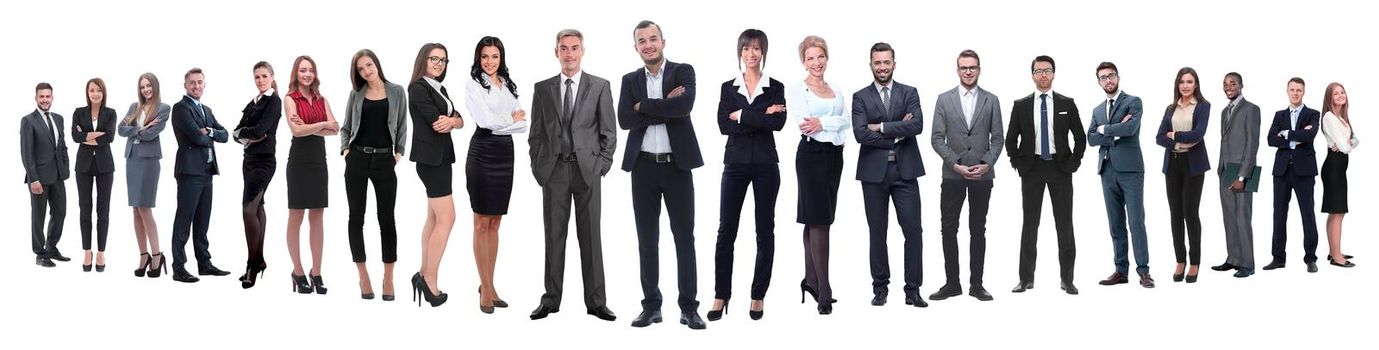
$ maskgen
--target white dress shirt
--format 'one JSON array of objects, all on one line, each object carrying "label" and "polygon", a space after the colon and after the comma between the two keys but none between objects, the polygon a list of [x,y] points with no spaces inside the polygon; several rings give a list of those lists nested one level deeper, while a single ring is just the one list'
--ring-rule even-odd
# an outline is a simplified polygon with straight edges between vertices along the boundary
[{"label": "white dress shirt", "polygon": [[[1294,106],[1290,105],[1288,109],[1290,116],[1290,123],[1287,130],[1282,130],[1279,135],[1283,138],[1287,139],[1290,131],[1297,127],[1301,112],[1305,105]],[[1289,149],[1296,149],[1298,142],[1296,141],[1289,141]]]},{"label": "white dress shirt", "polygon": [[438,81],[430,77],[423,76],[423,79],[435,90],[436,90],[441,97],[446,103],[447,109],[444,114],[448,116],[452,115],[455,108],[452,101],[444,94],[439,94],[442,90],[442,84]]},{"label": "white dress shirt", "polygon": [[[756,98],[764,93],[764,88],[770,84],[771,78],[763,72],[756,85],[751,91],[747,91],[747,84],[744,78],[745,71],[744,74],[739,74],[733,82],[733,85],[738,87],[737,92],[744,97],[745,97],[748,104],[753,103]],[[741,122],[741,117],[735,121],[740,124]],[[740,115],[741,110],[740,109],[736,111]]]},{"label": "white dress shirt", "polygon": [[[1035,91],[1033,97],[1033,123],[1034,127],[1039,128],[1041,121],[1041,94],[1048,94],[1047,99],[1048,127],[1050,137],[1053,137],[1052,127],[1057,116],[1054,99],[1054,91],[1051,89],[1046,92]],[[1036,157],[1041,155],[1041,145],[1042,131],[1037,129],[1034,134],[1035,145],[1034,149]],[[1050,139],[1049,154],[1050,156],[1057,153],[1056,144]]]},{"label": "white dress shirt", "polygon": [[562,72],[560,75],[560,80],[558,83],[558,88],[560,95],[560,100],[557,101],[557,109],[564,108],[563,104],[565,99],[566,87],[565,80],[573,80],[570,86],[570,91],[573,95],[571,101],[572,105],[571,108],[574,108],[573,104],[577,103],[578,91],[583,74],[582,70],[573,76],[567,76]]},{"label": "white dress shirt", "polygon": [[[883,102],[885,105],[881,107],[883,111],[890,112],[889,108],[891,108],[894,104],[893,97],[894,99],[894,82],[892,81],[891,83],[884,85],[874,82],[873,85],[879,95],[883,97],[884,101]],[[896,137],[894,141],[896,143],[903,141],[906,137]],[[882,122],[879,127],[881,132],[884,133],[884,122]],[[887,91],[882,91],[883,87],[887,89]],[[892,115],[886,115],[885,118],[888,118]],[[886,96],[888,91],[891,96]]]},{"label": "white dress shirt", "polygon": [[832,85],[825,82],[831,88],[834,98],[823,98],[809,90],[807,82],[801,81],[800,83],[790,86],[787,91],[787,108],[790,118],[794,120],[796,125],[803,124],[807,118],[818,118],[822,129],[814,134],[804,135],[816,141],[832,143],[840,146],[844,144],[850,131],[851,123],[850,117],[844,114],[845,107],[845,98],[841,91]]},{"label": "white dress shirt", "polygon": [[468,79],[465,86],[466,106],[472,120],[481,128],[489,130],[496,135],[509,135],[526,132],[529,126],[528,119],[517,122],[513,121],[512,114],[522,108],[516,96],[504,84],[497,84],[488,74],[482,74],[481,79],[488,83],[490,89],[485,89],[478,80]]},{"label": "white dress shirt", "polygon": [[45,121],[45,128],[49,129],[48,132],[52,134],[53,138],[53,144],[56,149],[62,141],[61,134],[51,116],[51,112],[45,112],[41,110],[36,108],[36,110]]},{"label": "white dress shirt", "polygon": [[[1115,94],[1109,97],[1106,102],[1106,109],[1105,114],[1107,119],[1105,124],[1098,126],[1097,132],[1104,134],[1105,127],[1110,124],[1123,117],[1124,116],[1119,117],[1112,115],[1115,105],[1115,101],[1121,100],[1123,93],[1118,90]],[[1114,137],[1113,140],[1117,140],[1121,137]]]},{"label": "white dress shirt", "polygon": [[[672,151],[665,123],[647,126],[641,145],[641,151],[652,153],[671,153]],[[654,72],[648,69],[644,68],[646,79],[646,99],[651,100],[658,100],[663,99],[663,84],[665,68],[668,61],[662,60],[658,71]]]},{"label": "white dress shirt", "polygon": [[1343,121],[1336,115],[1329,111],[1322,119],[1322,131],[1328,142],[1328,147],[1333,148],[1344,154],[1348,154],[1359,144],[1359,140],[1355,136],[1349,124]]}]

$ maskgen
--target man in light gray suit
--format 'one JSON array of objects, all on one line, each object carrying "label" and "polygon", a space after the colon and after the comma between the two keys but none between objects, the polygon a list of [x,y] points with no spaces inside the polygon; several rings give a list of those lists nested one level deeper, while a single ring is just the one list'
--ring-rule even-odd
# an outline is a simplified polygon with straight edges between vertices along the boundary
[{"label": "man in light gray suit", "polygon": [[[1224,76],[1223,89],[1229,102],[1222,112],[1222,143],[1217,170],[1220,181],[1219,190],[1223,214],[1228,255],[1225,263],[1211,268],[1216,271],[1236,270],[1234,276],[1240,278],[1251,276],[1255,272],[1252,224],[1252,192],[1247,190],[1244,183],[1259,180],[1253,177],[1260,136],[1261,114],[1258,106],[1244,99],[1242,95],[1243,83],[1241,76],[1234,71]],[[1234,173],[1225,173],[1229,163],[1239,170]]]},{"label": "man in light gray suit", "polygon": [[1128,283],[1128,250],[1132,245],[1137,266],[1136,270],[1141,287],[1152,288],[1156,285],[1149,273],[1146,229],[1144,221],[1144,168],[1139,136],[1143,113],[1141,99],[1119,90],[1118,68],[1112,62],[1101,62],[1095,71],[1098,83],[1106,94],[1106,99],[1093,110],[1087,134],[1089,145],[1098,146],[1098,172],[1101,178],[1103,194],[1114,251],[1115,272],[1098,284],[1107,286]]},{"label": "man in light gray suit", "polygon": [[[25,183],[30,191],[32,248],[36,256],[36,264],[43,267],[55,267],[54,261],[71,261],[68,257],[61,255],[56,246],[62,234],[66,206],[64,181],[70,176],[69,172],[67,148],[62,138],[63,122],[62,116],[50,111],[53,98],[53,87],[47,83],[39,83],[35,88],[36,110],[21,119],[20,132],[20,156],[25,172]],[[44,232],[45,210],[50,210],[46,238]]]},{"label": "man in light gray suit", "polygon": [[956,69],[961,84],[937,97],[931,139],[932,146],[943,160],[940,204],[942,245],[945,257],[946,284],[930,297],[931,300],[941,300],[962,294],[962,288],[959,279],[959,256],[956,238],[964,198],[970,195],[969,215],[971,286],[968,294],[984,302],[994,299],[981,285],[984,268],[986,217],[988,211],[994,176],[992,166],[996,164],[1005,141],[1001,110],[999,100],[995,95],[977,86],[980,73],[980,59],[975,51],[965,50],[959,54]]},{"label": "man in light gray suit", "polygon": [[606,300],[600,232],[601,177],[609,171],[613,162],[617,125],[610,84],[607,80],[582,72],[581,62],[584,51],[582,34],[578,30],[566,29],[558,33],[555,54],[562,66],[560,75],[535,84],[529,142],[533,174],[543,193],[543,217],[546,235],[545,288],[540,304],[529,317],[535,321],[558,311],[562,297],[566,239],[572,200],[574,205],[587,313],[611,322],[617,317],[606,306]]}]

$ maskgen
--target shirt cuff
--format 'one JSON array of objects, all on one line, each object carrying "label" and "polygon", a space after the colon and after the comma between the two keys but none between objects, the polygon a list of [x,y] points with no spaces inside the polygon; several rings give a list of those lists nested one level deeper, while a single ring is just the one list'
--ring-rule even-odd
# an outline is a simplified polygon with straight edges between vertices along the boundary
[{"label": "shirt cuff", "polygon": [[1107,125],[1100,125],[1102,126],[1098,126],[1097,131],[1099,133],[1104,134],[1104,130],[1106,126]]}]

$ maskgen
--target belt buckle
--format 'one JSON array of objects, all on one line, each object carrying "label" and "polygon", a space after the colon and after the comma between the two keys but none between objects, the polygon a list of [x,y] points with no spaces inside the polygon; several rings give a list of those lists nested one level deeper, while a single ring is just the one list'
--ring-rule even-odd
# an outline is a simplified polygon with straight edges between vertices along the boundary
[{"label": "belt buckle", "polygon": [[558,155],[557,159],[563,162],[574,162],[578,161],[574,153],[566,153]]},{"label": "belt buckle", "polygon": [[889,152],[887,155],[887,161],[890,162],[895,162],[896,160],[896,154],[893,152]]},{"label": "belt buckle", "polygon": [[658,154],[653,154],[655,163],[661,164],[668,163],[672,162],[671,153],[656,153]]}]

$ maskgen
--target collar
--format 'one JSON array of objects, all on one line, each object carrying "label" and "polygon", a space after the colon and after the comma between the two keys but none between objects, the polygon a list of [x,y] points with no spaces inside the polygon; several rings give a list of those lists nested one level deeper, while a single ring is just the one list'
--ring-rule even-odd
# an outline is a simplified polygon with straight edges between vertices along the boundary
[{"label": "collar", "polygon": [[45,112],[38,108],[35,108],[35,112],[38,113],[39,116],[47,118],[51,116],[51,111],[47,112]]},{"label": "collar", "polygon": [[662,61],[658,67],[658,71],[654,72],[644,66],[643,65],[643,70],[648,77],[653,77],[657,79],[663,78],[663,73],[664,73],[669,62],[668,60],[663,58]]},{"label": "collar", "polygon": [[1107,99],[1110,100],[1120,100],[1123,94],[1123,91],[1119,90],[1117,90],[1115,94],[1108,97]]},{"label": "collar", "polygon": [[1175,101],[1175,105],[1179,108],[1186,109],[1195,109],[1195,106],[1200,102],[1194,97],[1186,104],[1184,104],[1179,101]]},{"label": "collar", "polygon": [[276,93],[275,89],[270,87],[270,88],[262,93],[261,96],[268,97],[273,95]]},{"label": "collar", "polygon": [[560,75],[561,79],[558,85],[563,88],[565,80],[573,80],[573,84],[576,88],[580,85],[581,79],[584,73],[581,70],[573,76],[567,76],[562,72]]},{"label": "collar", "polygon": [[1306,108],[1305,104],[1295,106],[1291,105],[1288,108],[1291,114],[1292,113],[1299,113],[1305,108]]},{"label": "collar", "polygon": [[1042,92],[1037,89],[1036,89],[1033,95],[1036,100],[1039,99],[1040,94],[1048,94],[1050,100],[1051,102],[1055,93],[1053,89],[1051,89],[1046,92]]},{"label": "collar", "polygon": [[965,88],[959,84],[958,89],[960,93],[959,97],[963,96],[969,93],[970,93],[974,94],[974,97],[979,88],[978,86],[974,86],[970,89]]},{"label": "collar", "polygon": [[893,93],[895,89],[894,84],[895,86],[895,83],[893,79],[890,83],[884,85],[873,81],[873,86],[879,94],[881,92],[882,88],[889,88]]},{"label": "collar", "polygon": [[202,105],[200,101],[196,98],[189,96],[191,95],[185,95],[184,93],[184,97],[188,99],[194,103],[195,105],[200,106]]},{"label": "collar", "polygon": [[433,78],[426,76],[422,76],[423,80],[439,93],[441,89],[443,87],[441,83]]}]

